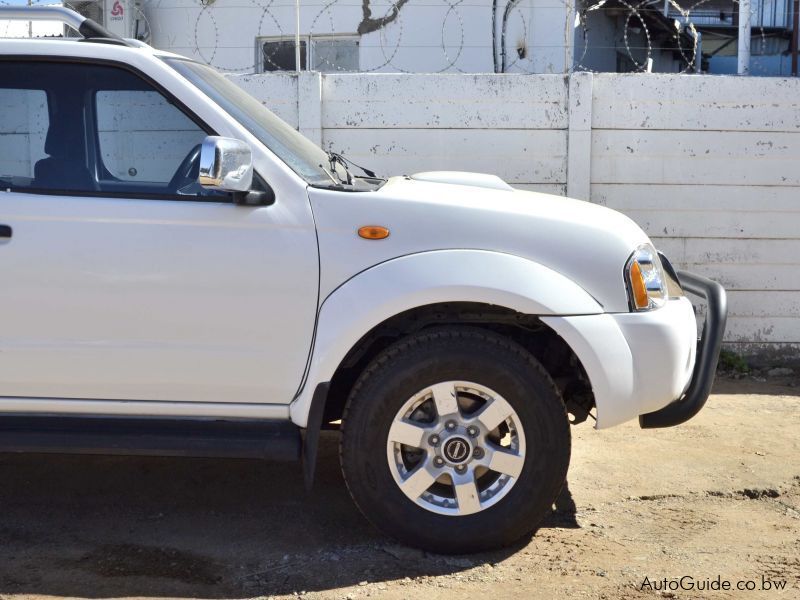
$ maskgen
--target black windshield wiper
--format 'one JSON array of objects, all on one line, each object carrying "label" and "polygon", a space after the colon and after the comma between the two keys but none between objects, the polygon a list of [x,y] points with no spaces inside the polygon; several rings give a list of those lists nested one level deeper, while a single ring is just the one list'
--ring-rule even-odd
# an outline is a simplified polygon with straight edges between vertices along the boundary
[{"label": "black windshield wiper", "polygon": [[[327,152],[330,169],[336,176],[339,179],[340,183],[350,185],[352,184],[352,176],[348,169],[346,162],[340,154],[333,152]],[[337,164],[341,165],[346,174],[346,180],[342,181],[342,178],[340,177],[336,167]]]},{"label": "black windshield wiper", "polygon": [[355,163],[351,160],[336,152],[327,152],[332,165],[337,163],[343,166],[348,175],[348,180],[351,176],[348,167],[350,165],[359,169],[368,177],[373,178],[377,178],[375,172],[359,165]]}]

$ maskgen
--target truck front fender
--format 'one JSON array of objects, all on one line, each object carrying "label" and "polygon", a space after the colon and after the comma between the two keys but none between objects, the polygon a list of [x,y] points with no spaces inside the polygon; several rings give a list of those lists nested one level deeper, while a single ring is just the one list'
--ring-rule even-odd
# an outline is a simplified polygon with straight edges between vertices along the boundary
[{"label": "truck front fender", "polygon": [[586,315],[603,313],[603,307],[578,284],[548,267],[517,256],[489,251],[460,249],[432,251],[408,255],[378,264],[356,275],[334,290],[322,303],[319,311],[316,335],[304,384],[289,407],[292,421],[300,427],[306,427],[313,394],[318,384],[330,381],[337,369],[348,353],[364,335],[386,320],[410,309],[445,302],[474,302],[501,306],[524,314],[541,315]]}]

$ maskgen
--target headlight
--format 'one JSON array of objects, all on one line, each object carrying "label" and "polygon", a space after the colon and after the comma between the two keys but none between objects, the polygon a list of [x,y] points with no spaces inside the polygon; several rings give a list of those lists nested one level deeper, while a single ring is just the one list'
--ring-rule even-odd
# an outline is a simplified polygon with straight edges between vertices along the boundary
[{"label": "headlight", "polygon": [[645,244],[636,249],[628,261],[625,268],[625,278],[631,310],[644,311],[660,307],[665,303],[667,296],[664,273],[656,250],[649,244]]},{"label": "headlight", "polygon": [[666,286],[667,295],[669,299],[679,298],[684,296],[684,292],[680,283],[677,273],[667,257],[660,251],[658,253],[659,260],[663,270],[663,274]]}]

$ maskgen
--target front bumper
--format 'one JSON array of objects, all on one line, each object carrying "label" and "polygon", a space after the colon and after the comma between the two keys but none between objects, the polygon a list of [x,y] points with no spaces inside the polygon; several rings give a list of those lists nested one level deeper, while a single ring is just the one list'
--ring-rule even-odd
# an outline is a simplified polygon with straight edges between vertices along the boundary
[{"label": "front bumper", "polygon": [[691,302],[685,297],[671,299],[661,308],[644,312],[542,317],[542,321],[564,339],[578,357],[589,379],[595,400],[598,429],[605,429],[641,416],[641,427],[665,427],[686,421],[700,410],[707,399],[714,377],[726,316],[725,291],[719,284],[693,274],[682,272],[679,280],[687,292],[707,297],[709,304],[705,327],[699,345],[696,318]]},{"label": "front bumper", "polygon": [[701,276],[680,270],[678,277],[681,285],[685,291],[705,298],[707,302],[707,310],[703,330],[698,344],[694,367],[690,383],[681,397],[661,409],[638,416],[641,428],[660,428],[673,426],[686,422],[697,414],[704,406],[710,393],[714,380],[727,317],[727,302],[725,290],[720,284]]}]

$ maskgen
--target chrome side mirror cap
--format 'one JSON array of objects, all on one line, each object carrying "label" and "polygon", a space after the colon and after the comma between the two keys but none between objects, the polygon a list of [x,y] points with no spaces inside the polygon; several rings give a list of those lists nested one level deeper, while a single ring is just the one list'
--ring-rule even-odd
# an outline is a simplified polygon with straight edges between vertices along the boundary
[{"label": "chrome side mirror cap", "polygon": [[250,146],[246,143],[236,139],[216,136],[209,136],[204,139],[201,148],[198,181],[205,188],[229,192],[250,192],[253,181],[253,173],[252,152]]}]

